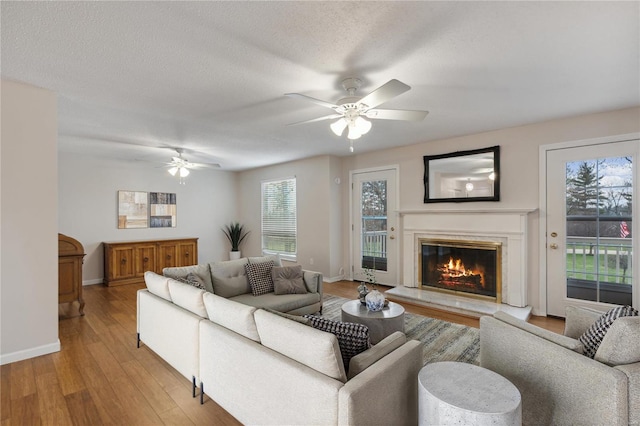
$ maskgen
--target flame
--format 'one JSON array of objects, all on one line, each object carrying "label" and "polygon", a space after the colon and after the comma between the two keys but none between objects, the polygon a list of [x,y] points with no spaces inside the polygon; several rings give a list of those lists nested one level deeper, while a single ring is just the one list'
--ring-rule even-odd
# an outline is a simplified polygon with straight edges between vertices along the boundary
[{"label": "flame", "polygon": [[449,262],[442,264],[442,267],[438,268],[442,275],[441,276],[446,279],[453,278],[480,276],[480,284],[484,287],[485,284],[484,279],[484,274],[482,269],[475,270],[466,268],[461,259],[455,259],[452,257],[450,257]]}]

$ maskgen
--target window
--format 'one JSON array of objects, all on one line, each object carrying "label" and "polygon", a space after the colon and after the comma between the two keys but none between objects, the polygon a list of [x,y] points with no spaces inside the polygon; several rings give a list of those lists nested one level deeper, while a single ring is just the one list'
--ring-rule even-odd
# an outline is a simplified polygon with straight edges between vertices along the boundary
[{"label": "window", "polygon": [[295,258],[297,250],[297,223],[296,200],[296,177],[284,179],[262,182],[262,250],[266,253],[278,253],[285,257]]}]

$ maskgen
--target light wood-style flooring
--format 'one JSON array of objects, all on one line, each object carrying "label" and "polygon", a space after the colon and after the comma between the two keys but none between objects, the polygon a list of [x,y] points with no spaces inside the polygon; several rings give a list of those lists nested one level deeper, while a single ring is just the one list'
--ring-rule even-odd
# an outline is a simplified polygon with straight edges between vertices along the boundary
[{"label": "light wood-style flooring", "polygon": [[[94,285],[83,288],[86,304],[84,317],[79,316],[77,303],[60,305],[59,336],[62,348],[59,352],[1,366],[0,405],[0,426],[19,425],[239,425],[237,421],[213,401],[205,397],[205,404],[201,406],[198,398],[191,398],[191,383],[145,346],[136,349],[136,291],[145,285],[131,285],[116,287]],[[403,303],[407,311],[448,321],[478,327],[477,319]],[[342,281],[335,283],[325,283],[324,288],[326,293],[348,298],[355,298],[357,283]],[[554,331],[562,331],[562,320],[535,317],[531,322]]]}]

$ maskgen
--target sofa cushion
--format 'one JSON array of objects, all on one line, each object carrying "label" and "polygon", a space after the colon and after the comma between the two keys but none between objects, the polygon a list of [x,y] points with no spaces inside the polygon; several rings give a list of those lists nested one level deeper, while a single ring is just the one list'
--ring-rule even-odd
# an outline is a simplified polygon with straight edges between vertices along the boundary
[{"label": "sofa cushion", "polygon": [[636,363],[640,363],[640,316],[628,316],[626,317],[621,317],[615,320],[605,335],[597,351],[594,359],[611,366],[616,366]]},{"label": "sofa cushion", "polygon": [[582,336],[580,336],[579,340],[584,346],[584,354],[594,359],[594,357],[598,349],[608,330],[617,318],[629,316],[638,316],[638,311],[630,306],[619,306],[608,311],[602,315],[600,317]]},{"label": "sofa cushion", "polygon": [[346,382],[346,375],[336,336],[270,313],[262,309],[255,311],[255,321],[262,344],[273,350],[334,379]]},{"label": "sofa cushion", "polygon": [[205,293],[203,297],[206,310],[208,317],[213,322],[237,333],[254,341],[260,342],[260,338],[258,334],[254,317],[255,307],[246,305],[209,293]]},{"label": "sofa cushion", "polygon": [[157,274],[151,271],[146,271],[144,275],[145,282],[148,289],[151,293],[164,299],[170,301],[172,301],[168,286],[168,282],[169,278]]},{"label": "sofa cushion", "polygon": [[320,296],[318,293],[296,294],[280,295],[276,295],[273,293],[269,293],[255,297],[250,293],[236,296],[230,299],[236,302],[260,308],[268,308],[282,312],[288,312],[296,310],[300,308],[312,305],[320,302]]},{"label": "sofa cushion", "polygon": [[214,292],[210,268],[209,264],[197,264],[199,265],[194,265],[182,267],[176,267],[164,268],[162,272],[166,276],[175,279],[186,278],[190,274],[194,274],[204,282],[205,289],[210,292]]},{"label": "sofa cushion", "polygon": [[355,323],[333,321],[314,315],[305,315],[304,317],[310,319],[312,327],[336,335],[339,345],[344,366],[348,369],[349,364],[352,357],[370,348],[370,343],[369,330],[367,326]]},{"label": "sofa cushion", "polygon": [[295,266],[285,267],[273,267],[271,271],[271,275],[274,286],[274,292],[276,295],[289,294],[304,294],[308,292],[304,282],[302,267],[300,264]]},{"label": "sofa cushion", "polygon": [[247,257],[235,260],[225,261],[210,263],[210,267],[213,285],[213,292],[223,297],[228,298],[242,294],[251,292],[248,279],[246,273],[245,266],[248,262]]},{"label": "sofa cushion", "polygon": [[245,265],[247,275],[253,296],[258,296],[264,294],[274,292],[274,284],[271,275],[271,271],[275,263],[272,260],[261,263],[254,263],[256,264],[249,263]]},{"label": "sofa cushion", "polygon": [[273,261],[275,266],[281,267],[283,265],[282,264],[279,253],[274,255],[268,255],[257,257],[248,257],[248,263],[253,263],[251,264],[259,263],[263,263],[269,261]]},{"label": "sofa cushion", "polygon": [[203,300],[203,295],[207,292],[203,289],[200,289],[180,281],[169,278],[168,283],[169,290],[173,303],[201,317],[206,318],[207,314]]}]

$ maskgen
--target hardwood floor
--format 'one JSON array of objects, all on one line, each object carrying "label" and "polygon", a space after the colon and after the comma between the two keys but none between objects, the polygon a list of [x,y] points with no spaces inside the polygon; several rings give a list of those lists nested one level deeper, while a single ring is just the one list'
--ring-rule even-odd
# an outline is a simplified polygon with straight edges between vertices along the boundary
[{"label": "hardwood floor", "polygon": [[[145,346],[136,349],[136,291],[145,286],[136,284],[117,287],[91,286],[84,287],[85,317],[78,314],[78,303],[61,305],[59,311],[59,336],[62,348],[60,352],[0,366],[0,426],[17,425],[207,425],[240,425],[235,419],[213,401],[205,397],[205,404],[201,406],[198,398],[191,398],[191,383]],[[478,328],[477,319],[404,303],[406,311]],[[326,293],[352,299],[356,293],[357,283],[343,281],[323,284]],[[562,332],[563,320],[536,317],[531,322],[554,331]]]}]

